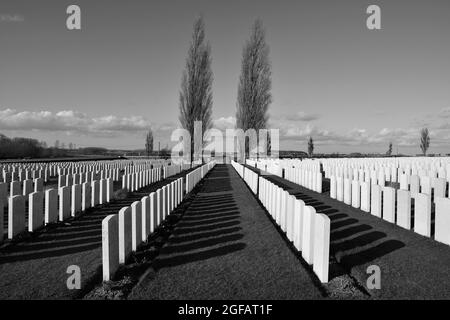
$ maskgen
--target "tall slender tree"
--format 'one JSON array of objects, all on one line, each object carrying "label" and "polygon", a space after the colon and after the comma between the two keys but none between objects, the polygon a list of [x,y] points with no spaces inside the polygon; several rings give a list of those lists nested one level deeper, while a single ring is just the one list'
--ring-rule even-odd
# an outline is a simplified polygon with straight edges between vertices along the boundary
[{"label": "tall slender tree", "polygon": [[308,142],[308,154],[310,158],[313,156],[314,150],[314,143],[312,138],[310,135]]},{"label": "tall slender tree", "polygon": [[386,154],[387,156],[391,156],[392,154],[393,145],[392,142],[389,142],[388,152],[387,150]]},{"label": "tall slender tree", "polygon": [[203,135],[212,125],[212,108],[213,100],[212,91],[213,73],[211,67],[211,48],[209,44],[205,39],[205,27],[203,19],[200,17],[194,22],[192,38],[186,61],[186,65],[182,75],[182,79],[179,103],[180,114],[179,119],[181,124],[184,129],[188,130],[191,136],[191,153],[190,157],[192,162],[194,150],[194,125],[195,121],[201,121]]},{"label": "tall slender tree", "polygon": [[[237,98],[236,127],[245,131],[249,129],[255,129],[256,131],[267,128],[268,117],[267,113],[269,105],[272,101],[271,88],[271,64],[269,58],[269,47],[265,40],[265,31],[261,20],[257,19],[252,27],[250,39],[245,44],[243,50],[241,66],[241,72],[239,80]],[[249,151],[248,145],[245,146],[246,157],[248,157]]]},{"label": "tall slender tree", "polygon": [[429,132],[427,128],[423,128],[420,132],[420,147],[424,156],[426,156],[426,154],[430,144],[430,139]]},{"label": "tall slender tree", "polygon": [[150,128],[146,136],[146,140],[145,147],[147,156],[150,156],[152,151],[153,151],[153,133],[151,128]]}]

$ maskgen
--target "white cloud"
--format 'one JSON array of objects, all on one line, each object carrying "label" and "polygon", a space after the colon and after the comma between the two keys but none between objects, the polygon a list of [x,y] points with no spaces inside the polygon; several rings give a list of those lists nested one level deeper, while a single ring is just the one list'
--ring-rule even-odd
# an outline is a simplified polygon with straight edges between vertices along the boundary
[{"label": "white cloud", "polygon": [[438,115],[439,118],[450,118],[450,107],[448,107],[441,109],[441,110]]},{"label": "white cloud", "polygon": [[316,120],[320,118],[318,114],[312,114],[304,112],[300,111],[302,112],[297,112],[297,113],[291,116],[288,116],[288,120],[289,119],[293,121],[311,121]]},{"label": "white cloud", "polygon": [[[155,137],[160,141],[169,141],[172,131],[177,128],[177,123],[169,122],[160,124],[151,122],[143,116],[130,115],[126,116],[107,115],[96,117],[91,117],[87,114],[70,110],[55,112],[43,110],[39,111],[19,111],[12,109],[2,109],[0,113],[0,131],[39,131],[60,134],[110,138],[130,135],[143,136],[148,129],[152,128]],[[399,146],[418,147],[419,131],[422,126],[416,123],[407,128],[382,128],[378,131],[370,131],[364,128],[350,128],[346,131],[329,130],[323,129],[315,123],[309,122],[294,121],[290,119],[271,117],[269,128],[279,129],[281,142],[285,141],[290,143],[305,142],[311,136],[318,145],[334,147],[339,145],[360,147],[375,146],[386,146],[390,142]],[[432,147],[448,148],[450,133],[450,123],[446,115],[450,112],[450,108],[444,108],[438,115],[434,113],[434,119],[426,126],[430,129],[431,143]],[[236,121],[234,116],[217,118],[213,120],[213,127],[222,131],[235,127]],[[296,115],[301,119],[312,119],[305,114]]]},{"label": "white cloud", "polygon": [[14,130],[29,131],[34,130],[54,132],[55,131],[61,131],[69,133],[75,133],[101,135],[109,135],[121,132],[136,133],[142,132],[147,130],[151,127],[154,131],[159,130],[165,131],[174,129],[175,125],[168,123],[160,125],[153,124],[142,116],[134,116],[120,117],[112,115],[108,115],[99,117],[89,117],[87,114],[69,110],[60,111],[55,113],[50,111],[19,111],[11,109],[0,110],[0,128],[3,130]]},{"label": "white cloud", "polygon": [[[384,146],[391,142],[400,146],[408,146],[412,147],[418,145],[419,137],[419,128],[383,128],[377,132],[372,132],[363,128],[354,128],[344,132],[340,132],[332,130],[325,130],[311,123],[301,126],[285,123],[280,129],[280,141],[305,142],[311,135],[317,145],[340,146],[338,145],[351,146]],[[430,130],[431,139],[434,146],[441,147],[449,142],[445,139],[450,135],[450,131],[438,130]]]},{"label": "white cloud", "polygon": [[317,114],[313,113],[309,113],[301,111],[295,113],[291,114],[277,115],[273,115],[272,118],[275,121],[294,121],[307,122],[317,120],[321,117]]},{"label": "white cloud", "polygon": [[232,116],[228,116],[230,117],[221,117],[217,119],[213,120],[213,128],[215,128],[223,131],[226,129],[234,129],[235,127],[236,122],[236,118]]}]

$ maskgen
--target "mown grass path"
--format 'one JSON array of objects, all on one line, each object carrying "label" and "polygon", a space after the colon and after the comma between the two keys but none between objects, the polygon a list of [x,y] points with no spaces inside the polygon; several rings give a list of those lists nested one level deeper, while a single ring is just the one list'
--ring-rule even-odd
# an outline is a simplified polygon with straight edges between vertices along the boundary
[{"label": "mown grass path", "polygon": [[231,165],[216,165],[208,175],[181,219],[176,225],[170,238],[153,262],[150,268],[134,288],[127,299],[317,299],[323,297],[316,279],[291,250],[266,214],[264,210]]}]

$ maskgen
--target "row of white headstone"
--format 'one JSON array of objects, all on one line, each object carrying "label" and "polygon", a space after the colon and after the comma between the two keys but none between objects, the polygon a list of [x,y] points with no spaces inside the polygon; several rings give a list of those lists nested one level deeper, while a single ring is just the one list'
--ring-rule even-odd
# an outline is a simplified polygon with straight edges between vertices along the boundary
[{"label": "row of white headstone", "polygon": [[[368,181],[363,182],[332,176],[330,180],[330,197],[353,207],[358,208],[375,216],[409,230],[411,229],[411,223],[412,211],[411,202],[414,201],[414,232],[429,237],[431,236],[431,221],[432,203],[431,195],[422,193],[399,189],[397,190],[391,187],[383,187],[377,184],[372,184]],[[450,245],[450,199],[442,197],[434,196],[435,208],[435,240]]]},{"label": "row of white headstone", "polygon": [[108,282],[112,278],[120,265],[126,263],[127,259],[131,253],[136,251],[141,244],[146,241],[149,236],[183,200],[183,184],[182,177],[140,199],[140,201],[135,201],[129,206],[121,208],[118,214],[108,215],[102,222],[102,258],[103,280]]},{"label": "row of white headstone", "polygon": [[168,160],[164,159],[150,159],[152,160],[145,159],[147,160],[140,159],[142,160],[131,160],[131,162],[128,162],[124,167],[124,172],[125,174],[129,174],[141,171],[145,171],[151,169],[157,168],[161,168],[165,166],[168,166],[172,164],[172,162],[169,158]]},{"label": "row of white headstone", "polygon": [[114,181],[119,181],[121,177],[119,169],[107,169],[96,172],[94,171],[89,171],[80,173],[61,175],[58,176],[58,188],[66,186],[70,186],[76,184],[81,184],[85,182],[89,182],[91,181],[111,178]]},{"label": "row of white headstone", "polygon": [[322,164],[325,173],[325,177],[329,178],[333,175],[339,175],[345,178],[355,179],[353,176],[360,174],[365,171],[365,175],[373,176],[372,171],[375,171],[375,176],[378,177],[382,174],[386,177],[382,178],[386,181],[398,182],[398,177],[403,174],[410,176],[417,175],[421,177],[438,178],[442,178],[450,182],[450,158],[446,157],[438,157],[434,158],[426,157],[405,157],[401,158],[365,158],[325,159],[316,160]]},{"label": "row of white headstone", "polygon": [[[27,196],[33,192],[44,191],[44,182],[42,178],[38,178],[33,180],[29,179],[30,180],[25,180],[21,183],[20,181],[13,181],[10,183],[0,183],[0,200],[3,201],[3,204],[5,207],[8,197],[19,195]],[[9,185],[9,190],[7,189]]]},{"label": "row of white headstone", "polygon": [[122,180],[122,188],[127,190],[133,192],[149,185],[156,182],[160,181],[162,176],[161,168],[154,168],[156,169],[151,169],[130,173],[123,175]]},{"label": "row of white headstone", "polygon": [[274,174],[287,180],[319,193],[322,193],[322,174],[318,163],[308,159],[303,161],[296,159],[269,159],[251,160],[247,159],[246,164],[267,172]]},{"label": "row of white headstone", "polygon": [[384,186],[386,182],[398,182],[398,175],[397,168],[389,168],[385,168],[377,169],[356,169],[358,168],[349,169],[345,168],[341,170],[325,170],[325,177],[331,179],[331,176],[339,176],[343,178],[347,178],[351,180],[359,180],[360,182],[367,181],[371,181],[371,183],[378,184]]},{"label": "row of white headstone", "polygon": [[76,165],[62,166],[57,166],[57,175],[66,175],[85,174],[89,172],[111,171],[118,170],[120,171],[124,166],[119,164],[121,163],[116,161],[113,163],[99,161],[93,164],[91,163],[84,163]]},{"label": "row of white headstone", "polygon": [[[425,176],[411,175],[401,174],[399,181],[399,188],[403,190],[407,190],[411,191],[411,194],[414,195],[419,193],[423,193],[432,196],[434,200],[438,198],[445,198],[447,194],[448,188],[448,183],[445,178],[440,178]],[[447,197],[450,197],[449,193]]]},{"label": "row of white headstone", "polygon": [[320,162],[316,160],[308,159],[302,159],[304,160],[296,159],[283,159],[267,158],[262,159],[247,159],[245,164],[247,164],[280,177],[283,177],[283,171],[286,171],[288,169],[294,168],[302,170],[314,172],[314,173],[321,172],[320,167]]},{"label": "row of white headstone", "polygon": [[[8,202],[8,239],[13,239],[18,235],[26,231],[33,232],[47,224],[59,221],[65,221],[71,217],[75,217],[91,207],[108,203],[113,199],[113,183],[112,179],[103,179],[76,185],[66,186],[58,189],[50,189],[43,191],[36,191],[26,195],[17,195],[9,197]],[[4,239],[3,227],[0,229],[0,242]],[[28,202],[28,229],[26,219],[26,202]],[[3,226],[3,209],[0,216],[0,225]],[[0,202],[0,208],[5,207]]]},{"label": "row of white headstone", "polygon": [[194,188],[215,165],[216,163],[215,161],[211,161],[206,164],[205,164],[198,168],[192,171],[186,175],[186,194],[192,191]]},{"label": "row of white headstone", "polygon": [[[273,219],[294,245],[297,250],[301,253],[303,258],[308,264],[313,266],[313,271],[322,283],[327,283],[329,276],[330,223],[330,218],[324,214],[317,213],[313,207],[305,205],[304,201],[298,199],[287,191],[261,176],[237,163],[232,160],[232,165],[239,174],[249,186],[251,190],[254,190],[255,174],[257,178],[257,193],[254,192]],[[244,172],[243,176],[239,172]]]},{"label": "row of white headstone", "polygon": [[1,178],[3,182],[10,182],[16,180],[22,181],[28,179],[43,178],[45,182],[51,177],[59,175],[68,175],[84,173],[91,171],[97,171],[115,169],[123,169],[128,163],[132,163],[132,161],[124,160],[104,160],[102,161],[58,162],[26,163],[11,163],[0,165],[0,172],[2,172]]},{"label": "row of white headstone", "polygon": [[252,170],[249,169],[233,161],[232,163],[233,167],[242,167],[242,169],[236,170],[239,174],[240,172],[244,173],[241,176],[246,183],[252,191],[254,194],[258,194],[258,174]]},{"label": "row of white headstone", "polygon": [[270,161],[258,159],[259,160],[251,159],[246,159],[245,163],[248,165],[277,176],[282,177],[282,175],[283,171],[281,166],[279,165],[279,161],[276,160]]},{"label": "row of white headstone", "polygon": [[298,168],[285,168],[284,173],[284,178],[287,180],[314,191],[322,194],[322,173],[315,170],[306,170]]},{"label": "row of white headstone", "polygon": [[164,179],[168,179],[167,178],[178,174],[182,171],[187,169],[183,169],[183,167],[179,165],[177,165],[171,164],[173,165],[164,166],[163,169],[163,175]]},{"label": "row of white headstone", "polygon": [[[112,279],[120,265],[125,264],[130,254],[138,249],[139,245],[146,241],[148,237],[184,199],[183,178],[179,178],[161,188],[138,201],[133,202],[131,206],[120,209],[119,213],[107,216],[102,222],[102,258],[103,280],[108,281]],[[195,170],[201,174],[202,168],[205,175],[216,163],[208,163]],[[193,183],[198,180],[193,180],[197,177],[197,173],[189,179]]]},{"label": "row of white headstone", "polygon": [[17,181],[21,182],[25,180],[33,180],[37,178],[41,178],[45,181],[48,181],[50,174],[48,170],[46,169],[34,170],[20,169],[17,171],[11,172],[3,170],[2,178],[2,182],[5,183],[9,183],[13,181]]}]

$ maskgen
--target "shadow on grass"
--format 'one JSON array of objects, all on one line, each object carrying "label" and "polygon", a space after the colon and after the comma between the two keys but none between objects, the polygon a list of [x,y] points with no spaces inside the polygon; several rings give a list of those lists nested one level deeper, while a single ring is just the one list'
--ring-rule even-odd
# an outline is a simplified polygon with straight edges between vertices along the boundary
[{"label": "shadow on grass", "polygon": [[[0,252],[0,264],[38,259],[42,259],[74,254],[85,251],[96,250],[101,250],[102,229],[101,222],[107,216],[113,214],[117,214],[122,207],[129,206],[135,201],[139,201],[145,196],[172,181],[186,174],[185,173],[180,174],[155,183],[136,192],[130,193],[126,199],[116,200],[105,205],[89,209],[83,214],[71,220],[50,225],[32,234],[29,234],[27,240],[8,243]],[[101,254],[99,251],[99,263],[101,263]]]},{"label": "shadow on grass", "polygon": [[[305,205],[314,207],[316,212],[325,214],[331,219],[330,228],[330,254],[339,264],[330,263],[330,280],[346,273],[350,273],[352,268],[356,266],[363,265],[388,254],[405,246],[403,242],[397,240],[387,239],[387,235],[381,231],[374,230],[372,226],[360,222],[357,218],[351,217],[346,213],[346,205],[340,203],[335,205],[335,200],[326,198],[327,195],[314,193],[315,192],[294,184],[274,175],[265,175],[264,177],[278,186],[283,188],[298,199],[304,200]],[[325,189],[322,191],[326,192],[329,187],[329,180],[324,178]],[[353,208],[347,208],[350,210],[357,210]],[[368,214],[363,212],[361,210],[361,214]],[[257,169],[253,171],[260,172]]]},{"label": "shadow on grass", "polygon": [[231,180],[229,172],[230,168],[225,165],[217,165],[204,181],[201,192],[197,194],[176,226],[172,233],[173,236],[168,239],[167,245],[160,249],[160,254],[153,263],[153,268],[157,270],[167,267],[171,267],[221,256],[244,249],[247,245],[240,241],[244,237],[239,226],[241,217],[232,194],[223,192],[231,191]]}]

